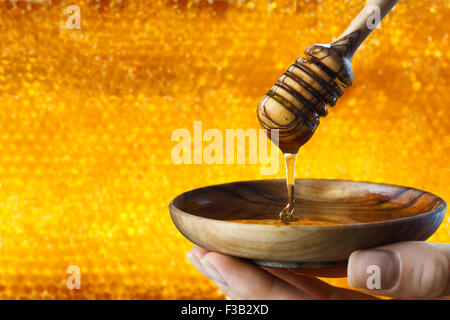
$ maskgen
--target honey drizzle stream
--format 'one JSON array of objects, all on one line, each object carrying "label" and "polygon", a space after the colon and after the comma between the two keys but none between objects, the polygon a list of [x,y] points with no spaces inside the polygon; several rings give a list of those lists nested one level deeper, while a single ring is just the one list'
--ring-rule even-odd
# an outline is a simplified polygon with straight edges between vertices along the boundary
[{"label": "honey drizzle stream", "polygon": [[295,166],[297,154],[296,153],[290,154],[292,153],[284,153],[285,162],[286,168],[286,178],[288,194],[288,202],[286,206],[280,213],[279,218],[283,223],[288,224],[298,219],[295,217],[294,212],[295,206],[294,208],[295,200]]}]

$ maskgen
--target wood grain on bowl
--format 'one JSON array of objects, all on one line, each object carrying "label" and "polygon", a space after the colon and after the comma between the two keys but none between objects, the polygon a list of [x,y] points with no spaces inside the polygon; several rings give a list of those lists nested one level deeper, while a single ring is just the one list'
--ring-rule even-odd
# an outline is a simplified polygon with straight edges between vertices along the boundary
[{"label": "wood grain on bowl", "polygon": [[192,242],[204,248],[230,255],[251,260],[261,265],[271,265],[277,267],[312,269],[342,266],[353,251],[406,240],[425,240],[435,232],[444,218],[446,203],[436,195],[418,189],[393,185],[375,183],[339,180],[299,179],[296,183],[296,201],[295,210],[298,220],[288,225],[277,222],[279,213],[285,204],[286,197],[285,180],[269,180],[236,182],[196,189],[179,195],[170,204],[169,208],[172,220],[180,232]]}]

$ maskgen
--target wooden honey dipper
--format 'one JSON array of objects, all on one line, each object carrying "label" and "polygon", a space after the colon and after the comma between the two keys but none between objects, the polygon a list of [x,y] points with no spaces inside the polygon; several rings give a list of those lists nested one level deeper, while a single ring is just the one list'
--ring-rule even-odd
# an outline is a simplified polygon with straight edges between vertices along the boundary
[{"label": "wooden honey dipper", "polygon": [[329,44],[315,44],[306,48],[305,53],[308,58],[299,57],[279,79],[266,95],[260,100],[257,110],[257,115],[262,127],[267,130],[268,137],[272,137],[271,130],[278,129],[278,147],[285,153],[293,154],[297,153],[298,149],[310,139],[319,123],[319,117],[326,116],[328,112],[326,105],[334,106],[337,100],[343,93],[342,87],[346,88],[352,85],[353,79],[353,73],[351,65],[352,58],[357,49],[381,20],[399,0],[372,0],[366,5],[337,40]]}]

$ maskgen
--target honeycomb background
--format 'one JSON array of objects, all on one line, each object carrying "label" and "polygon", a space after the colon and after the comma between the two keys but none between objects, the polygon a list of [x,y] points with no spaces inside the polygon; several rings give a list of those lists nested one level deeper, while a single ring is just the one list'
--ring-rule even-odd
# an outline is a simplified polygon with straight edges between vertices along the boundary
[{"label": "honeycomb background", "polygon": [[[247,1],[105,1],[20,1],[0,0],[0,299],[221,299],[226,297],[189,264],[185,255],[192,245],[180,235],[171,222],[168,212],[169,201],[180,193],[196,187],[239,180],[284,178],[283,166],[275,176],[260,176],[261,164],[230,165],[175,165],[171,160],[172,132],[180,127],[193,131],[193,120],[203,120],[203,129],[259,128],[255,113],[257,101],[309,44],[330,42],[340,34],[366,2],[361,0]],[[412,186],[434,192],[448,201],[450,173],[450,53],[449,38],[450,2],[445,0],[429,1],[401,1],[362,46],[353,59],[355,81],[320,125],[313,138],[300,151],[296,168],[298,178],[328,178],[366,180]],[[67,30],[65,9],[75,3],[81,10],[81,30]],[[75,264],[81,269],[81,290],[69,290],[66,285],[67,267]],[[431,240],[446,242],[450,241],[450,221],[447,215],[442,225]],[[346,287],[346,279],[334,279],[331,283]]]}]

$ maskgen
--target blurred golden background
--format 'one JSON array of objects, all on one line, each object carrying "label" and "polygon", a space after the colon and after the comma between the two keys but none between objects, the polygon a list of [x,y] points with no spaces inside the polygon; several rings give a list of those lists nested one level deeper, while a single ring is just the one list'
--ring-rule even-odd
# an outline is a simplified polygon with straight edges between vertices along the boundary
[{"label": "blurred golden background", "polygon": [[[210,281],[201,275],[189,264],[185,255],[192,245],[172,226],[167,205],[177,194],[197,187],[239,180],[285,178],[283,165],[274,176],[261,176],[261,164],[223,165],[190,164],[176,165],[171,161],[172,132],[180,127],[193,131],[194,120],[203,120],[203,129],[259,128],[255,112],[258,100],[309,44],[327,43],[337,38],[364,5],[364,0],[244,1],[147,1],[141,0],[105,1],[20,1],[0,0],[0,298],[5,299],[210,299],[225,298]],[[314,136],[300,151],[296,168],[298,178],[329,178],[363,180],[412,186],[436,193],[446,200],[450,199],[450,99],[449,95],[450,63],[449,36],[450,2],[445,0],[400,2],[362,46],[352,61],[356,80],[319,126]],[[66,285],[70,265],[80,266],[81,289],[69,290]],[[80,8],[80,29],[69,29],[67,23],[72,16],[65,11],[70,4]],[[450,241],[450,222],[448,216],[431,241]],[[339,286],[346,286],[346,279],[327,280]]]}]

